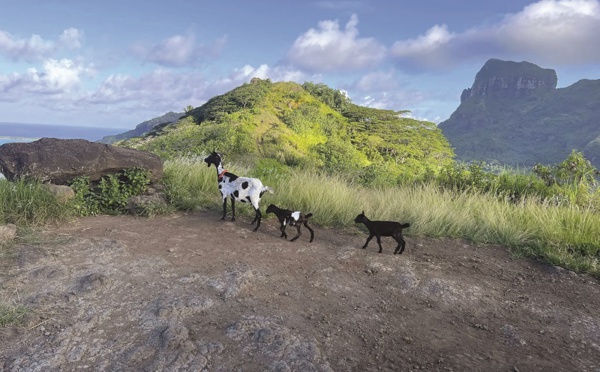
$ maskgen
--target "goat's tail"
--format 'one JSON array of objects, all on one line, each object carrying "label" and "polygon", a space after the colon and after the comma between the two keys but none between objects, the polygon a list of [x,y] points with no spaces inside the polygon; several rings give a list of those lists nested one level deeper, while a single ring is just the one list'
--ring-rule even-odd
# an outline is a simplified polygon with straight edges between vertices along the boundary
[{"label": "goat's tail", "polygon": [[401,224],[401,228],[406,228],[410,227],[410,224],[408,223],[403,223],[405,224]]},{"label": "goat's tail", "polygon": [[267,186],[263,186],[262,191],[261,189],[260,196],[262,197],[265,192],[274,193],[273,189]]},{"label": "goat's tail", "polygon": [[305,215],[306,220],[307,219],[313,216],[313,214],[311,213],[309,213]]}]

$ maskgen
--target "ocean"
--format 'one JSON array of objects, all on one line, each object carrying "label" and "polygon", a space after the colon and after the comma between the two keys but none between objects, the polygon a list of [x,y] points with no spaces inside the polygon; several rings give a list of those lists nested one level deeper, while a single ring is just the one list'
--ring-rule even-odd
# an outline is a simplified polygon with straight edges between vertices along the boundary
[{"label": "ocean", "polygon": [[20,123],[0,122],[0,145],[11,142],[30,142],[45,137],[65,139],[83,139],[91,141],[97,141],[101,139],[105,136],[119,134],[131,130],[124,128],[106,128],[94,127],[72,126],[61,125],[39,124],[28,124]]}]

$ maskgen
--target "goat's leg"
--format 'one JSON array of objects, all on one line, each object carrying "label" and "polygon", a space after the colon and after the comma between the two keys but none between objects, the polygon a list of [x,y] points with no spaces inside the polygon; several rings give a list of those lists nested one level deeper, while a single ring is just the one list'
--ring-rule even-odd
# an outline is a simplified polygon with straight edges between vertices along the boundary
[{"label": "goat's leg", "polygon": [[280,227],[280,230],[282,233],[280,237],[282,237],[286,239],[287,239],[287,235],[285,231],[286,227],[286,225],[282,223]]},{"label": "goat's leg", "polygon": [[257,223],[257,224],[254,230],[252,231],[257,231],[260,226],[262,216],[261,212],[259,208],[257,208],[255,209],[256,213],[255,219]]},{"label": "goat's leg", "polygon": [[379,253],[382,253],[382,251],[381,238],[378,234],[377,237],[377,242],[379,246]]},{"label": "goat's leg", "polygon": [[221,219],[222,220],[224,220],[226,218],[227,208],[226,209],[227,201],[227,197],[224,197],[223,200],[223,215]]},{"label": "goat's leg", "polygon": [[[258,214],[256,213],[255,213],[255,217],[254,218],[251,222],[251,224],[253,224],[257,222],[258,218]],[[254,203],[253,206],[255,209],[255,210],[259,209],[255,206],[254,207]]]},{"label": "goat's leg", "polygon": [[366,241],[366,242],[362,248],[363,249],[365,249],[368,245],[370,241],[375,235],[376,234],[370,234]]},{"label": "goat's leg", "polygon": [[397,231],[394,231],[392,235],[391,235],[394,240],[398,243],[396,248],[394,252],[394,254],[398,254],[398,252],[400,249],[402,244],[400,239],[401,239]]},{"label": "goat's leg", "polygon": [[394,254],[400,254],[404,251],[405,243],[405,242],[402,236],[401,232],[395,232],[392,236],[397,242],[398,244],[394,252]]},{"label": "goat's leg", "polygon": [[296,240],[302,235],[301,230],[301,225],[299,224],[296,225],[297,231],[297,235],[289,241],[291,241],[292,242]]},{"label": "goat's leg", "polygon": [[231,198],[231,202],[232,212],[232,216],[231,220],[234,221],[235,221],[235,199],[232,195]]},{"label": "goat's leg", "polygon": [[305,220],[304,225],[309,231],[311,235],[310,242],[312,242],[314,238],[314,233],[313,229],[309,226],[307,220],[306,222]]},{"label": "goat's leg", "polygon": [[406,242],[405,241],[402,236],[403,235],[398,235],[399,240],[400,238],[399,244],[394,254],[402,254],[405,249]]}]

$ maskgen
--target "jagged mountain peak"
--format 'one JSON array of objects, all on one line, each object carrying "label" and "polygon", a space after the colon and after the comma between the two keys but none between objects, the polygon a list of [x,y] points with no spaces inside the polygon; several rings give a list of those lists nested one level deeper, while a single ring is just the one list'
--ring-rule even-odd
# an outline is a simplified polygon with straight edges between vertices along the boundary
[{"label": "jagged mountain peak", "polygon": [[539,89],[556,89],[557,83],[557,76],[556,71],[552,69],[542,68],[532,63],[525,61],[521,62],[507,61],[496,59],[489,59],[477,74],[472,87],[464,90],[461,96],[461,102],[470,98],[497,97],[521,97],[526,96]]}]

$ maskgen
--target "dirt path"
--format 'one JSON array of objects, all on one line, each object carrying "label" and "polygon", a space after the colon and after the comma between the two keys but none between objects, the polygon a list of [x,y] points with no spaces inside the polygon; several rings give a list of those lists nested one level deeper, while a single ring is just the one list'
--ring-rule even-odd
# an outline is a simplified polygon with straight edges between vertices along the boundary
[{"label": "dirt path", "polygon": [[361,249],[367,234],[315,227],[316,241],[308,243],[308,231],[293,244],[280,238],[276,219],[264,220],[259,232],[253,233],[247,219],[231,222],[220,221],[217,213],[202,212],[149,219],[126,216],[87,218],[44,231],[41,244],[19,246],[14,268],[0,275],[0,298],[14,298],[35,311],[23,329],[0,329],[0,370],[9,371],[399,371],[418,369],[436,371],[600,371],[600,283],[596,279],[529,260],[512,258],[502,246],[477,247],[462,241],[421,238],[408,235],[405,254],[394,256],[392,239],[383,238],[384,254],[378,254],[375,241],[365,250]]}]

